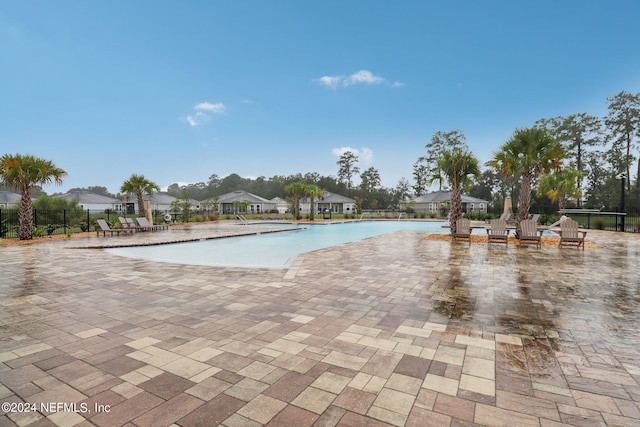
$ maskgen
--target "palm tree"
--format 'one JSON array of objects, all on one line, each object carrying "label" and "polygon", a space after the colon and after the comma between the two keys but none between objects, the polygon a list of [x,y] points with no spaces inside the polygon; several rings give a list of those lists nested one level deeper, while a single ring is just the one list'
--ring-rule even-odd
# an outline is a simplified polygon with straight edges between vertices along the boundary
[{"label": "palm tree", "polygon": [[30,155],[25,155],[17,154],[13,155],[5,154],[0,160],[0,180],[7,185],[15,188],[21,191],[21,203],[19,217],[20,228],[19,235],[19,240],[29,240],[33,239],[33,224],[31,190],[36,185],[44,185],[53,182],[58,185],[62,184],[62,180],[66,173],[63,169],[57,167],[50,161]]},{"label": "palm tree", "polygon": [[294,197],[295,205],[295,217],[297,220],[301,219],[300,208],[300,199],[306,196],[306,185],[301,182],[295,182],[290,184],[285,187],[285,191],[290,194],[293,199]]},{"label": "palm tree", "polygon": [[561,143],[551,137],[547,130],[540,128],[524,128],[516,130],[510,139],[503,145],[499,151],[493,153],[493,159],[486,163],[508,178],[514,175],[520,174],[522,178],[518,206],[518,222],[528,218],[531,198],[532,184],[533,180],[544,174],[559,170],[565,153]]},{"label": "palm tree", "polygon": [[565,168],[560,171],[551,174],[545,175],[541,178],[537,191],[538,196],[545,194],[552,202],[558,202],[559,211],[565,209],[567,205],[567,197],[579,199],[581,195],[581,191],[578,185],[583,174],[578,170],[571,168]]},{"label": "palm tree", "polygon": [[314,221],[315,217],[315,199],[322,198],[326,195],[327,191],[314,184],[306,185],[306,197],[309,197],[310,201],[310,212],[309,217],[310,221]]},{"label": "palm tree", "polygon": [[479,162],[472,152],[461,148],[454,148],[450,150],[444,150],[437,162],[437,168],[438,172],[432,176],[431,182],[438,181],[440,182],[445,181],[451,186],[451,206],[450,221],[452,232],[455,233],[456,221],[462,218],[461,188],[469,185],[473,182],[471,177],[477,177],[480,173]]},{"label": "palm tree", "polygon": [[139,217],[146,217],[146,210],[144,206],[143,195],[145,193],[150,195],[155,191],[160,191],[159,185],[147,179],[142,175],[132,174],[130,178],[122,183],[120,191],[127,194],[130,198],[134,195],[137,196],[137,200],[139,209]]}]

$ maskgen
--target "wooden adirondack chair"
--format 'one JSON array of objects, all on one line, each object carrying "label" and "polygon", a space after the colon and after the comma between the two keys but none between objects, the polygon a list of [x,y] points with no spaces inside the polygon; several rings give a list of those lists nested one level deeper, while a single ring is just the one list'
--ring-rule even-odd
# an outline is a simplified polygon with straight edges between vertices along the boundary
[{"label": "wooden adirondack chair", "polygon": [[586,236],[587,232],[585,231],[580,231],[578,228],[578,224],[575,220],[571,219],[566,219],[560,223],[560,241],[559,246],[575,246],[578,248],[582,247],[584,251],[584,240]]},{"label": "wooden adirondack chair", "polygon": [[520,227],[519,238],[520,244],[525,244],[532,243],[536,244],[539,249],[541,246],[541,240],[542,230],[538,232],[537,228],[537,224],[536,220],[532,219],[520,221]]},{"label": "wooden adirondack chair", "polygon": [[468,240],[470,245],[471,228],[471,224],[469,219],[462,218],[456,221],[455,234],[452,229],[451,234],[453,238],[454,242],[460,239],[464,240],[464,239]]},{"label": "wooden adirondack chair", "polygon": [[493,219],[490,224],[490,228],[487,228],[488,243],[494,242],[501,243],[505,243],[508,247],[508,237],[509,231],[507,228],[507,222],[502,219]]}]

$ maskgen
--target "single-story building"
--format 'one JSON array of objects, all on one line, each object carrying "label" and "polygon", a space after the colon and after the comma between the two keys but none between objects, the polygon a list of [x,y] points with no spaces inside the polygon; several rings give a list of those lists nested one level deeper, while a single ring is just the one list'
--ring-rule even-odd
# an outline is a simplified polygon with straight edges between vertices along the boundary
[{"label": "single-story building", "polygon": [[[449,203],[451,199],[451,192],[439,190],[413,199],[412,207],[416,213],[422,213],[440,215],[441,213],[441,205],[444,203]],[[485,200],[480,199],[465,195],[461,195],[463,213],[487,213],[489,202]]]},{"label": "single-story building", "polygon": [[121,202],[118,199],[94,193],[84,190],[73,190],[61,195],[51,196],[69,201],[76,201],[81,208],[85,210],[98,211],[104,212],[106,210],[117,210]]},{"label": "single-story building", "polygon": [[0,208],[6,209],[9,208],[15,208],[19,206],[21,202],[21,196],[22,195],[7,191],[0,191]]},{"label": "single-story building", "polygon": [[243,213],[250,213],[254,214],[268,212],[276,208],[276,204],[272,201],[250,193],[243,190],[239,190],[222,195],[218,199],[218,212],[224,214]]},{"label": "single-story building", "polygon": [[[354,199],[333,193],[327,192],[325,196],[321,198],[315,198],[314,201],[316,212],[329,212],[339,214],[356,214],[356,203]],[[305,198],[300,200],[300,209],[302,214],[309,214],[311,209],[310,202],[311,202],[309,198]]]},{"label": "single-story building", "polygon": [[[164,193],[152,193],[151,195],[147,194],[143,194],[143,200],[149,200],[150,202],[152,211],[167,212],[171,212],[171,205],[177,198]],[[136,195],[129,196],[131,197],[126,197],[120,202],[127,214],[131,214],[139,212],[138,203],[138,199]],[[198,204],[198,206],[191,207],[195,210],[199,209],[199,201],[191,201]]]},{"label": "single-story building", "polygon": [[274,205],[274,209],[278,210],[278,213],[285,213],[289,210],[290,206],[288,201],[279,197],[274,197],[271,201]]}]

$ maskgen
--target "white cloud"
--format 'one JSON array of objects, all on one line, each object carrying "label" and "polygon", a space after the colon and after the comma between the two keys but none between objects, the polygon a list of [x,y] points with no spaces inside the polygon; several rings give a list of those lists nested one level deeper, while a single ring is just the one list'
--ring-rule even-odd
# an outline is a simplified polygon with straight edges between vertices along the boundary
[{"label": "white cloud", "polygon": [[205,101],[205,102],[200,103],[195,106],[194,109],[198,111],[205,111],[217,114],[221,114],[225,112],[226,108],[224,104],[220,102],[218,103],[213,104]]},{"label": "white cloud", "polygon": [[332,89],[336,89],[341,83],[344,79],[344,77],[342,76],[324,76],[314,80],[319,84],[319,85],[328,87]]},{"label": "white cloud", "polygon": [[369,164],[373,163],[373,159],[374,155],[373,150],[372,150],[368,148],[363,148],[360,152],[360,158],[364,163]]},{"label": "white cloud", "polygon": [[360,70],[346,77],[342,75],[323,76],[312,80],[321,86],[324,86],[334,90],[340,87],[345,87],[357,85],[374,85],[385,84],[392,87],[399,87],[404,86],[404,83],[399,82],[389,83],[385,78],[374,75],[370,70]]},{"label": "white cloud", "polygon": [[224,114],[226,111],[226,107],[222,102],[214,103],[216,104],[205,101],[194,106],[195,114],[186,116],[185,120],[188,122],[191,127],[197,126],[210,120],[210,114]]},{"label": "white cloud", "polygon": [[341,156],[345,153],[349,151],[359,158],[359,162],[363,164],[369,165],[373,163],[374,157],[374,153],[372,149],[366,148],[358,149],[346,146],[346,147],[333,148],[331,153],[337,157]]},{"label": "white cloud", "polygon": [[347,86],[359,84],[372,85],[380,84],[386,80],[381,77],[373,75],[370,71],[366,70],[361,70],[345,78],[343,85]]}]

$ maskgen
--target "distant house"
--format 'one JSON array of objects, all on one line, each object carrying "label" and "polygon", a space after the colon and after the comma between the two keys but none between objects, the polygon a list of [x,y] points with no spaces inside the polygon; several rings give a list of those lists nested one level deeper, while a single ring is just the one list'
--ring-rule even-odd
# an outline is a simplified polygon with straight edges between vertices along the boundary
[{"label": "distant house", "polygon": [[[328,192],[323,198],[315,198],[314,201],[316,212],[328,212],[340,214],[351,214],[356,213],[356,204],[355,200],[338,194]],[[311,208],[310,203],[310,199],[306,198],[301,199],[300,208],[302,214],[308,214]]]},{"label": "distant house", "polygon": [[118,199],[94,193],[84,190],[73,190],[64,194],[51,196],[69,201],[76,201],[80,207],[85,210],[92,210],[104,212],[106,210],[119,210],[118,208],[121,202]]},{"label": "distant house", "polygon": [[239,190],[222,195],[218,199],[218,212],[225,214],[240,213],[257,213],[268,212],[277,207],[275,202],[247,192],[243,190]]},{"label": "distant house", "polygon": [[[422,213],[440,215],[441,213],[441,204],[450,202],[451,198],[451,191],[437,191],[413,199],[413,203],[412,207],[416,213]],[[468,213],[486,213],[488,208],[488,201],[464,195],[461,195],[463,212]]]},{"label": "distant house", "polygon": [[[154,212],[163,212],[168,213],[171,209],[171,205],[177,198],[164,193],[152,193],[151,195],[147,194],[143,194],[143,200],[149,200],[151,204],[151,207]],[[130,197],[125,197],[121,202],[123,207],[127,214],[133,214],[139,212],[137,195],[133,195]],[[199,202],[195,201],[193,202],[198,203],[198,209],[199,207]],[[196,209],[195,205],[192,209]]]},{"label": "distant house", "polygon": [[279,213],[285,213],[289,210],[290,206],[288,201],[279,197],[276,197],[270,200],[274,205],[274,209],[278,210]]},{"label": "distant house", "polygon": [[14,208],[21,204],[21,200],[21,196],[22,195],[7,191],[0,191],[0,208],[6,209],[7,208]]}]

